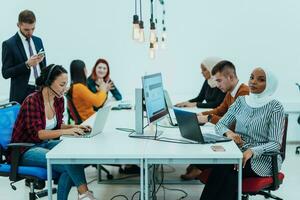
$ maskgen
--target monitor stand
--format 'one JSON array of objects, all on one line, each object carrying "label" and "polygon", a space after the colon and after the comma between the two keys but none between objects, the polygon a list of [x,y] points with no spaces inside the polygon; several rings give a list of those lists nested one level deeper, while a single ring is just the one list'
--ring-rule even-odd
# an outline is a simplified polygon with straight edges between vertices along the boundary
[{"label": "monitor stand", "polygon": [[162,131],[158,131],[156,132],[155,128],[157,127],[155,123],[154,125],[153,123],[148,126],[144,128],[144,119],[145,121],[144,115],[145,107],[143,99],[143,89],[139,88],[136,88],[135,91],[135,133],[133,133],[129,136],[135,137],[146,138],[151,138],[155,139],[159,137],[162,133]]},{"label": "monitor stand", "polygon": [[163,131],[161,130],[157,130],[158,126],[155,124],[150,124],[148,128],[147,126],[146,131],[144,128],[144,132],[143,135],[147,137],[154,137],[154,139],[156,139],[163,134]]},{"label": "monitor stand", "polygon": [[157,126],[154,124],[150,124],[148,127],[144,128],[142,132],[140,133],[136,133],[136,132],[131,134],[132,137],[139,137],[143,138],[143,137],[147,138],[156,139],[162,135],[163,133],[163,131],[162,130],[158,130],[156,131]]}]

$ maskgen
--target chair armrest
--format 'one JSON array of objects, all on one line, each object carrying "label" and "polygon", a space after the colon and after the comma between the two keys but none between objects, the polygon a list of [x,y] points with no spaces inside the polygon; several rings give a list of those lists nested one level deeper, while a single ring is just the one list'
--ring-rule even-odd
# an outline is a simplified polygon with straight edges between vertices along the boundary
[{"label": "chair armrest", "polygon": [[280,155],[282,156],[283,154],[280,152],[267,152],[262,155],[264,156],[271,156],[272,168],[272,175],[273,183],[271,187],[269,187],[273,190],[275,190],[279,188],[279,182],[278,175],[279,171],[278,168],[278,163],[277,156]]},{"label": "chair armrest", "polygon": [[32,143],[11,143],[7,145],[9,148],[13,148],[24,147],[31,147],[35,145]]},{"label": "chair armrest", "polygon": [[31,143],[10,143],[9,145],[8,143],[8,148],[12,149],[11,150],[11,168],[10,175],[9,177],[11,181],[17,181],[18,179],[18,168],[21,155],[20,150],[22,148],[26,148],[24,149],[31,147],[35,145]]},{"label": "chair armrest", "polygon": [[268,152],[264,153],[261,155],[266,156],[273,156],[282,155],[282,153],[280,152]]}]

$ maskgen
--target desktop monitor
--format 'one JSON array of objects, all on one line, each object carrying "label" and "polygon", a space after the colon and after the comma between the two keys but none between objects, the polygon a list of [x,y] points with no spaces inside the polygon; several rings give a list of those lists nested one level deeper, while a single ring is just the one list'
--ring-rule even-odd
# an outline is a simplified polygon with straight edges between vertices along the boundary
[{"label": "desktop monitor", "polygon": [[161,119],[168,114],[168,110],[165,103],[164,90],[163,88],[162,77],[161,73],[155,73],[157,74],[147,75],[143,77],[142,76],[143,92],[144,100],[146,108],[146,113],[148,121],[148,123],[151,123]]}]

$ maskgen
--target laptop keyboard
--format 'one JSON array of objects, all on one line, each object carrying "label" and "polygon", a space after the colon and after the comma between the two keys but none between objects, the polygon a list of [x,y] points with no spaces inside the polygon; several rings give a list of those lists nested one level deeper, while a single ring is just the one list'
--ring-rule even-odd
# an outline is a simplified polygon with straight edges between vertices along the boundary
[{"label": "laptop keyboard", "polygon": [[227,139],[222,136],[219,136],[211,134],[203,134],[203,135],[205,142],[214,141],[218,141],[223,139]]},{"label": "laptop keyboard", "polygon": [[92,131],[84,131],[84,134],[82,135],[78,135],[77,137],[85,138],[90,136],[91,132]]},{"label": "laptop keyboard", "polygon": [[78,136],[79,137],[85,138],[90,137],[90,133],[86,133],[86,134]]}]

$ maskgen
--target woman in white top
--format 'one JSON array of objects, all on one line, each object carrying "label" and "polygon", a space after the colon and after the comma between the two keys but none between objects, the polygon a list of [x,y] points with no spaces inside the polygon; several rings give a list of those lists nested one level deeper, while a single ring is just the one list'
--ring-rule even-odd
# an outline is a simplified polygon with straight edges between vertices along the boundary
[{"label": "woman in white top", "polygon": [[[267,156],[263,156],[264,152],[279,151],[281,146],[284,121],[284,110],[282,105],[279,101],[275,100],[273,95],[277,87],[278,82],[272,73],[267,70],[260,68],[255,68],[251,74],[249,82],[250,95],[238,97],[234,104],[230,107],[228,111],[216,125],[216,132],[221,135],[225,135],[235,141],[239,146],[243,154],[243,177],[256,177],[271,176],[272,173],[271,158]],[[225,200],[237,199],[237,172],[232,165],[219,165],[214,166],[207,183],[202,193],[200,200],[227,199]],[[234,132],[228,128],[234,123],[236,124]],[[280,170],[282,160],[279,155],[278,164]]]}]

